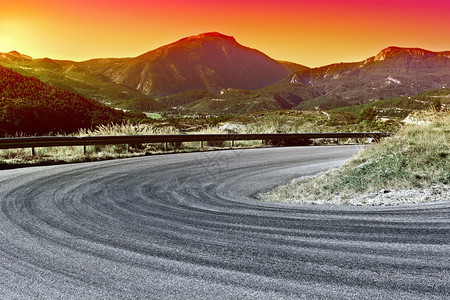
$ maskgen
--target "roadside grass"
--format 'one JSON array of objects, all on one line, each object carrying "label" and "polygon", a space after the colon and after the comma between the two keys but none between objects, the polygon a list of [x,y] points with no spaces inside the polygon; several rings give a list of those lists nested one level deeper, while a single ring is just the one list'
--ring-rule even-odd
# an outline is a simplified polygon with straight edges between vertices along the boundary
[{"label": "roadside grass", "polygon": [[[83,146],[48,147],[35,148],[35,155],[32,157],[30,149],[16,149],[0,150],[0,169],[3,169],[26,166],[68,163],[103,160],[146,155],[151,151],[153,154],[164,153],[164,144],[155,144],[135,145],[135,148],[130,150],[126,145],[98,145],[86,147],[86,155],[83,155]],[[128,123],[123,124],[107,125],[100,125],[93,130],[83,129],[70,136],[97,136],[120,135],[143,135],[166,134],[177,134],[180,132],[172,127],[154,127],[146,125],[135,125]]]},{"label": "roadside grass", "polygon": [[[156,143],[128,145],[123,144],[113,145],[95,145],[86,147],[86,154],[83,154],[83,146],[45,147],[39,147],[35,148],[35,155],[32,157],[30,149],[12,149],[0,150],[0,169],[7,169],[28,166],[59,164],[82,162],[94,161],[168,153],[176,153],[197,151],[216,150],[230,148],[239,148],[262,147],[261,141],[235,141],[232,145],[231,141],[218,141],[216,142],[203,142],[203,150],[198,142],[170,143]],[[109,136],[132,135],[152,135],[175,134],[185,134],[171,126],[167,126],[155,127],[144,124],[137,125],[126,123],[120,125],[116,124],[98,126],[93,130],[83,129],[70,136]],[[225,133],[216,127],[212,127],[190,133],[204,134]]]},{"label": "roadside grass", "polygon": [[[150,125],[126,123],[119,125],[101,125],[92,130],[82,129],[71,136],[103,136],[136,135],[183,134],[253,133],[280,133],[366,131],[393,131],[399,128],[399,122],[388,124],[380,121],[368,122],[364,121],[355,124],[356,116],[347,113],[323,112],[313,112],[286,110],[284,111],[271,111],[244,115],[227,120],[227,122],[241,125],[237,131],[226,131],[219,128],[223,123],[219,123],[214,126],[191,127],[190,131],[181,131],[171,122]],[[269,142],[263,143],[259,140],[251,141],[228,141],[204,142],[202,149],[199,142],[146,144],[132,145],[112,145],[86,146],[86,155],[83,155],[83,146],[61,147],[35,148],[35,156],[31,156],[31,149],[22,149],[0,150],[0,169],[19,167],[24,166],[81,162],[167,153],[201,151],[234,148],[249,148],[273,146],[279,145]],[[322,140],[319,139],[305,143],[318,145],[331,144],[350,144],[371,142],[367,139],[355,141],[354,139],[342,140]]]},{"label": "roadside grass", "polygon": [[323,203],[335,203],[336,196],[343,200],[360,195],[380,191],[399,190],[415,188],[422,189],[437,185],[449,185],[450,181],[450,112],[432,112],[417,112],[412,117],[417,120],[425,120],[424,124],[405,125],[395,136],[385,139],[380,143],[366,148],[340,168],[329,171],[312,178],[301,179],[294,183],[286,185],[260,195],[260,199],[264,201],[285,202],[316,203],[319,199]]}]

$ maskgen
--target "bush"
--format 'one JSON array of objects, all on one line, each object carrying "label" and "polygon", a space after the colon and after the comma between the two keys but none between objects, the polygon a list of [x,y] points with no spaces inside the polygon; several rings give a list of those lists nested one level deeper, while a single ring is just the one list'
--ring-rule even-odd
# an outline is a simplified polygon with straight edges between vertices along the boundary
[{"label": "bush", "polygon": [[366,121],[371,122],[373,122],[377,115],[377,111],[372,107],[365,107],[360,114],[359,119],[358,117],[358,122]]}]

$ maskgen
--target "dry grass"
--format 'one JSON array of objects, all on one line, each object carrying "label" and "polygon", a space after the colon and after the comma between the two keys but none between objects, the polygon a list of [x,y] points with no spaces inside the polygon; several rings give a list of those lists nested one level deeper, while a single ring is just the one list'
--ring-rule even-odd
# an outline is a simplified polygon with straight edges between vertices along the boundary
[{"label": "dry grass", "polygon": [[[55,163],[66,163],[98,160],[155,154],[169,152],[187,152],[200,150],[200,142],[187,142],[180,144],[169,143],[167,149],[165,144],[145,144],[130,148],[124,145],[87,146],[85,156],[83,152],[83,147],[63,147],[35,148],[36,155],[31,157],[31,151],[27,149],[0,150],[0,168],[8,168],[16,166]],[[346,125],[350,120],[346,114],[336,113],[293,111],[281,111],[277,112],[267,112],[238,117],[231,122],[242,125],[236,133],[271,133],[320,132],[359,131],[372,131],[375,124],[371,124],[369,128],[350,128]],[[159,126],[137,125],[127,123],[120,125],[102,125],[92,130],[81,130],[72,136],[103,136],[136,135],[183,134],[179,130],[168,124]],[[203,150],[212,150],[232,147],[232,143],[229,141],[205,142]],[[237,148],[263,147],[260,140],[252,141],[234,141],[233,147]],[[189,133],[204,134],[212,134],[225,133],[219,129],[220,124],[216,127],[210,127]],[[352,138],[348,140],[339,140],[340,144],[355,143]],[[330,140],[316,140],[316,144],[323,144],[330,143]]]},{"label": "dry grass", "polygon": [[450,181],[450,112],[436,112],[416,113],[416,118],[426,120],[428,123],[417,125],[405,125],[395,136],[386,139],[380,143],[365,149],[341,168],[332,170],[312,178],[304,179],[292,184],[278,188],[261,196],[263,201],[279,201],[311,203],[317,200],[330,200],[337,195],[344,199],[359,194],[375,192],[382,189],[391,190],[414,188],[425,188],[437,184],[449,185]]},{"label": "dry grass", "polygon": [[[60,163],[69,163],[87,161],[92,161],[117,158],[137,156],[143,155],[151,151],[153,153],[162,153],[164,149],[164,144],[151,144],[143,146],[139,149],[131,149],[134,151],[127,151],[126,145],[87,146],[86,156],[83,153],[83,146],[53,147],[35,148],[35,156],[31,156],[31,151],[28,149],[18,149],[0,150],[0,168],[8,168],[18,166],[36,165]],[[165,134],[178,134],[179,132],[172,127],[165,127],[157,128],[145,125],[135,125],[127,123],[119,125],[102,125],[92,130],[88,130],[84,129],[71,136],[94,136],[117,135],[142,135]]]},{"label": "dry grass", "polygon": [[179,134],[180,132],[173,127],[169,126],[163,127],[154,127],[144,124],[136,125],[128,123],[125,123],[120,125],[114,124],[105,125],[101,125],[97,127],[93,130],[85,129],[80,130],[75,136],[98,136],[121,135],[145,135],[168,134]]},{"label": "dry grass", "polygon": [[[142,144],[129,146],[125,145],[106,145],[86,146],[86,155],[83,155],[83,146],[51,147],[35,148],[35,156],[31,156],[31,149],[18,149],[0,150],[0,169],[19,167],[26,166],[81,162],[88,161],[93,161],[155,154],[181,152],[189,152],[203,150],[212,150],[226,148],[230,148],[232,145],[230,141],[220,141],[216,142],[204,143],[204,148],[200,150],[200,142],[168,143],[167,146],[163,143]],[[72,136],[109,136],[132,135],[151,135],[174,134],[183,134],[172,126],[156,127],[145,125],[135,125],[127,123],[120,125],[102,125],[92,130],[81,130]],[[254,147],[261,146],[261,141],[240,141],[234,143],[234,147]],[[225,133],[217,128],[213,127],[194,132],[198,134],[204,134]]]}]

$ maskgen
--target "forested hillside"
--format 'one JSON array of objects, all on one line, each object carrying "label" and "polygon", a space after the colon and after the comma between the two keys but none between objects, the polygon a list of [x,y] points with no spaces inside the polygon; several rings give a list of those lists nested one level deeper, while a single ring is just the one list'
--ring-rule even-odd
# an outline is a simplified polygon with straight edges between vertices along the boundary
[{"label": "forested hillside", "polygon": [[18,133],[22,133],[28,135],[41,135],[60,132],[69,133],[77,131],[80,128],[89,128],[101,124],[116,122],[122,122],[124,113],[112,109],[93,100],[84,97],[75,93],[48,85],[33,77],[29,77],[21,75],[7,68],[0,66],[0,136],[11,135]]}]

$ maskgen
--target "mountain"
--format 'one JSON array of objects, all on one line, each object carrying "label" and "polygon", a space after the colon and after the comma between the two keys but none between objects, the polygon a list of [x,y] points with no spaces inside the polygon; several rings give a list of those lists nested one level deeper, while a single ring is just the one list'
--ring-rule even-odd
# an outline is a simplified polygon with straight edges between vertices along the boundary
[{"label": "mountain", "polygon": [[29,56],[20,54],[20,53],[16,51],[12,51],[8,53],[0,53],[0,59],[6,61],[25,61],[33,59]]},{"label": "mountain", "polygon": [[10,69],[0,66],[0,136],[22,133],[29,135],[63,132],[69,133],[77,131],[81,128],[89,128],[101,124],[105,124],[113,122],[122,122],[124,115],[122,112],[117,111],[95,101],[65,90],[48,85],[33,77],[27,77],[15,72]]},{"label": "mountain", "polygon": [[434,52],[416,48],[410,48],[388,47],[376,55],[360,62],[335,64],[298,72],[285,79],[284,83],[288,82],[311,88],[320,88],[323,93],[319,96],[302,102],[298,108],[311,108],[319,106],[325,109],[335,107],[365,103],[377,100],[412,95],[431,90],[450,86],[450,52]]},{"label": "mountain", "polygon": [[192,90],[207,90],[214,93],[219,93],[222,89],[233,88],[250,90],[257,89],[276,83],[295,71],[309,69],[306,67],[292,63],[276,61],[259,51],[241,45],[232,37],[213,32],[188,37],[133,58],[126,58],[96,59],[80,62],[53,60],[47,58],[43,59],[35,59],[16,53],[0,54],[0,64],[9,67],[23,74],[35,76],[52,85],[73,90],[97,100],[112,103],[130,99],[146,97],[155,98]]},{"label": "mountain", "polygon": [[332,64],[327,66],[296,71],[277,83],[255,91],[239,91],[235,90],[213,98],[207,97],[188,104],[187,108],[192,111],[205,112],[243,113],[266,109],[329,109],[346,106],[358,105],[384,99],[413,95],[431,90],[450,86],[450,52],[434,52],[416,48],[409,48],[389,47],[372,57],[360,62]]},{"label": "mountain", "polygon": [[135,58],[111,61],[107,60],[88,61],[81,65],[91,66],[95,64],[95,71],[107,77],[113,82],[127,86],[139,91],[143,94],[155,97],[159,97],[191,90],[207,90],[216,93],[225,88],[233,88],[250,90],[258,89],[277,82],[286,77],[289,73],[287,67],[256,50],[242,46],[233,37],[215,33],[206,33],[182,39],[176,42],[146,53]]}]

